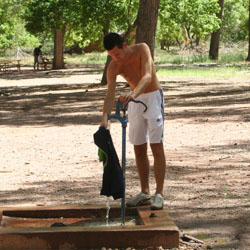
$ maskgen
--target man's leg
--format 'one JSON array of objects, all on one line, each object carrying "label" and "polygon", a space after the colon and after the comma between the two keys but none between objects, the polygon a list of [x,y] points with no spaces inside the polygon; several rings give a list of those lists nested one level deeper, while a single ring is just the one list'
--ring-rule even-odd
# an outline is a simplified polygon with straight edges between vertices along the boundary
[{"label": "man's leg", "polygon": [[156,194],[161,194],[163,197],[163,190],[165,175],[166,168],[165,155],[163,145],[163,143],[157,143],[153,144],[150,144],[154,159],[154,171],[156,183]]},{"label": "man's leg", "polygon": [[147,154],[147,143],[140,145],[134,145],[134,149],[136,162],[137,170],[139,175],[141,187],[141,192],[148,194],[150,193],[149,184],[149,160]]}]

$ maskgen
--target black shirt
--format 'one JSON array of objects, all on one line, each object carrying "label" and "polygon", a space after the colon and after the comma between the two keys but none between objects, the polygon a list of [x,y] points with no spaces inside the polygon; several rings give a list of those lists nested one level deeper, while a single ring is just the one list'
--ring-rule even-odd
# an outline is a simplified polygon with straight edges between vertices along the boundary
[{"label": "black shirt", "polygon": [[41,49],[38,47],[37,46],[34,50],[34,54],[35,56],[39,56],[41,53]]},{"label": "black shirt", "polygon": [[98,131],[94,134],[94,141],[97,146],[103,151],[105,152],[105,158],[103,162],[104,166],[103,179],[101,193],[101,195],[109,196],[113,196],[114,199],[123,198],[125,192],[125,188],[122,171],[117,154],[114,147],[110,133],[110,131],[103,127],[100,127]]}]

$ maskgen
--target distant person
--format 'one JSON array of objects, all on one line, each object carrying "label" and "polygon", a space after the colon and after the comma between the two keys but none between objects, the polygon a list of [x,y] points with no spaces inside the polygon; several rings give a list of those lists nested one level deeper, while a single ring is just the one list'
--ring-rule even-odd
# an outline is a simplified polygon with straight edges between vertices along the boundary
[{"label": "distant person", "polygon": [[44,64],[44,68],[46,71],[47,67],[47,64],[49,61],[50,60],[41,54],[39,55],[37,61],[38,59],[38,64],[37,69],[39,69],[39,64]]},{"label": "distant person", "polygon": [[34,56],[34,69],[35,71],[37,65],[37,69],[39,69],[39,65],[37,64],[39,64],[38,59],[39,55],[42,55],[42,49],[41,51],[42,45],[40,45],[40,46],[35,48],[33,52]]}]

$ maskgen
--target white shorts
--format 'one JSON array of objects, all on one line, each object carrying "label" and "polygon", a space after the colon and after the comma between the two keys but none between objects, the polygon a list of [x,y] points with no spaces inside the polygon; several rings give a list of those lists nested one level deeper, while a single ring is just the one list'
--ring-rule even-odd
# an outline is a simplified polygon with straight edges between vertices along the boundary
[{"label": "white shorts", "polygon": [[141,101],[147,106],[147,110],[144,114],[145,107],[141,103],[129,102],[128,109],[129,133],[129,141],[134,145],[140,145],[148,142],[153,143],[159,143],[163,141],[164,119],[164,104],[163,91],[164,90],[160,89],[153,92],[142,94],[135,99]]}]

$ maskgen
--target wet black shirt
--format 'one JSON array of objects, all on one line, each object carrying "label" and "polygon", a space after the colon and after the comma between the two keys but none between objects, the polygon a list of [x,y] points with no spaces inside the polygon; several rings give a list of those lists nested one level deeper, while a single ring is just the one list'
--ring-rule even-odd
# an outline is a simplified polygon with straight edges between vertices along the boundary
[{"label": "wet black shirt", "polygon": [[94,134],[94,141],[97,146],[104,152],[103,155],[104,156],[103,163],[104,166],[103,177],[101,192],[101,195],[112,196],[113,196],[114,199],[123,198],[125,190],[124,183],[121,166],[120,165],[118,157],[114,147],[110,133],[110,131],[103,127],[100,127],[98,131]]}]

